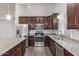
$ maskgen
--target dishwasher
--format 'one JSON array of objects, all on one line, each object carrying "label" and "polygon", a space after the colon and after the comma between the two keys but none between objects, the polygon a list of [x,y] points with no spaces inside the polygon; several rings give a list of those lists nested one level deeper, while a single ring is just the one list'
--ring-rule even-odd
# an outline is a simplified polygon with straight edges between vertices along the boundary
[{"label": "dishwasher", "polygon": [[57,43],[55,43],[56,49],[56,56],[63,56],[64,54],[64,50],[62,46],[61,46]]}]

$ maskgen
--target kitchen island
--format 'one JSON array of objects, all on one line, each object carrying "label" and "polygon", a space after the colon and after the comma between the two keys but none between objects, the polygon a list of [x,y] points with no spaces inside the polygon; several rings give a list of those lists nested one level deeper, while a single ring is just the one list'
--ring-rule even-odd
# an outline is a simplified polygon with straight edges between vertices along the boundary
[{"label": "kitchen island", "polygon": [[6,39],[0,39],[0,55],[3,56],[19,56],[24,55],[23,48],[25,44],[25,40],[21,38],[10,38]]}]

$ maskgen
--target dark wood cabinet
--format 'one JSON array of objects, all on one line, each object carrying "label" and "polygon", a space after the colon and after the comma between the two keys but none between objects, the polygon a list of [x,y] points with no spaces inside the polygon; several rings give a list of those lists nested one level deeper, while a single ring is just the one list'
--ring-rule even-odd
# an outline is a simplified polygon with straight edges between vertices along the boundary
[{"label": "dark wood cabinet", "polygon": [[19,24],[27,24],[28,22],[28,18],[24,16],[20,17],[19,18]]},{"label": "dark wood cabinet", "polygon": [[53,19],[52,14],[51,17],[50,15],[48,19],[49,21],[49,28],[52,29],[53,29]]},{"label": "dark wood cabinet", "polygon": [[56,50],[55,41],[52,40],[51,43],[51,50],[52,48],[51,52],[52,50],[52,55],[55,56],[56,54]]},{"label": "dark wood cabinet", "polygon": [[41,24],[45,23],[44,22],[44,17],[42,16],[37,16],[36,19],[35,23],[38,24],[40,23]]},{"label": "dark wood cabinet", "polygon": [[58,21],[57,17],[58,13],[53,13],[53,14],[47,17],[48,22],[47,20],[48,24],[48,29],[58,29]]},{"label": "dark wood cabinet", "polygon": [[79,30],[79,3],[76,3],[76,22],[77,24],[76,25]]},{"label": "dark wood cabinet", "polygon": [[58,20],[60,19],[57,19],[58,13],[53,13],[52,17],[53,19],[53,29],[58,29]]},{"label": "dark wood cabinet", "polygon": [[[21,42],[11,49],[3,54],[2,56],[20,56],[24,55],[23,50],[25,52],[23,48],[24,46],[22,45],[26,43],[23,43],[26,41],[23,41]],[[26,48],[25,47],[25,49],[26,49]]]},{"label": "dark wood cabinet", "polygon": [[[47,45],[49,47],[51,53],[53,56],[56,56],[57,55],[57,57],[60,51],[60,54],[62,56],[61,54],[63,53],[63,56],[73,56],[73,54],[71,54],[69,51],[64,48],[56,42],[54,40],[47,36],[46,37],[45,39],[47,39]],[[58,49],[61,49],[62,47],[63,51],[61,53],[60,50],[57,50],[57,47]],[[57,52],[58,54],[56,54]],[[61,48],[58,48],[61,47]],[[59,51],[59,52],[58,51]]]},{"label": "dark wood cabinet", "polygon": [[44,29],[49,29],[50,27],[50,20],[49,22],[48,17],[44,17]]},{"label": "dark wood cabinet", "polygon": [[44,36],[45,40],[44,41],[44,46],[48,46],[48,36]]},{"label": "dark wood cabinet", "polygon": [[28,46],[34,46],[34,36],[29,36],[28,41]]},{"label": "dark wood cabinet", "polygon": [[[49,16],[20,16],[19,19],[19,24],[29,24],[29,29],[35,29],[35,24],[40,24],[38,23],[43,24],[44,24],[44,29],[58,29],[58,23],[59,22],[53,20],[53,15]],[[54,21],[55,23],[52,22]]]},{"label": "dark wood cabinet", "polygon": [[25,39],[22,44],[22,56],[23,54],[23,57],[26,52],[26,39]]},{"label": "dark wood cabinet", "polygon": [[54,42],[51,38],[47,37],[48,39],[48,46],[50,50],[52,55],[55,56],[56,56],[56,51],[55,44],[55,40]]},{"label": "dark wood cabinet", "polygon": [[40,17],[36,17],[35,23],[37,24],[40,23]]},{"label": "dark wood cabinet", "polygon": [[79,3],[68,3],[67,6],[67,28],[70,29],[79,29],[79,10],[78,12],[79,8]]},{"label": "dark wood cabinet", "polygon": [[29,29],[35,29],[35,22],[36,18],[34,17],[28,17],[28,19]]},{"label": "dark wood cabinet", "polygon": [[10,56],[22,56],[22,47],[20,45],[20,47],[16,49],[16,51]]},{"label": "dark wood cabinet", "polygon": [[73,54],[72,54],[68,51],[65,49],[64,50],[64,56],[73,56]]}]

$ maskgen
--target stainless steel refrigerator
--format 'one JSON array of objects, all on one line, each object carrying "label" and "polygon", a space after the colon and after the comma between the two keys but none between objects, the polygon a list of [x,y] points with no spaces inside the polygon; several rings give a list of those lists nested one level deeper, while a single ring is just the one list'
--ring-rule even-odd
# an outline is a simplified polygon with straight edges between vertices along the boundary
[{"label": "stainless steel refrigerator", "polygon": [[26,40],[26,47],[28,47],[28,24],[20,24],[20,28],[21,34],[21,38]]}]

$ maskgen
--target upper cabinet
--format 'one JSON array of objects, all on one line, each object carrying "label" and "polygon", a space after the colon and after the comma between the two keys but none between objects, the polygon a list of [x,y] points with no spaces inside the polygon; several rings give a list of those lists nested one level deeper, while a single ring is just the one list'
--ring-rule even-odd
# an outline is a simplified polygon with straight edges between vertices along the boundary
[{"label": "upper cabinet", "polygon": [[77,26],[79,29],[79,3],[76,3],[76,14]]},{"label": "upper cabinet", "polygon": [[52,29],[53,29],[53,19],[52,15],[50,16],[48,16],[49,24],[49,28]]},{"label": "upper cabinet", "polygon": [[43,21],[43,17],[37,16],[36,18],[36,22],[34,23],[39,24],[37,23],[43,24],[44,20]]},{"label": "upper cabinet", "polygon": [[48,16],[20,16],[19,19],[19,24],[28,24],[29,25],[29,29],[35,29],[35,24],[40,24],[38,23],[43,24],[44,24],[44,29],[58,29],[58,22],[56,18],[56,15],[52,14],[54,15]]},{"label": "upper cabinet", "polygon": [[35,19],[37,18],[33,17],[28,17],[27,21],[28,19],[28,23],[27,24],[29,25],[29,29],[35,29]]},{"label": "upper cabinet", "polygon": [[25,17],[19,17],[19,24],[27,24],[28,22],[27,18],[28,19],[29,18]]},{"label": "upper cabinet", "polygon": [[79,29],[79,4],[77,3],[78,4],[74,3],[68,3],[67,6],[67,28],[70,29]]},{"label": "upper cabinet", "polygon": [[48,17],[44,17],[44,29],[49,29],[50,27],[49,28],[50,24],[50,20],[49,22]]},{"label": "upper cabinet", "polygon": [[52,15],[53,21],[53,29],[58,29],[58,20],[60,19],[57,19],[58,13],[53,13],[53,17]]}]

